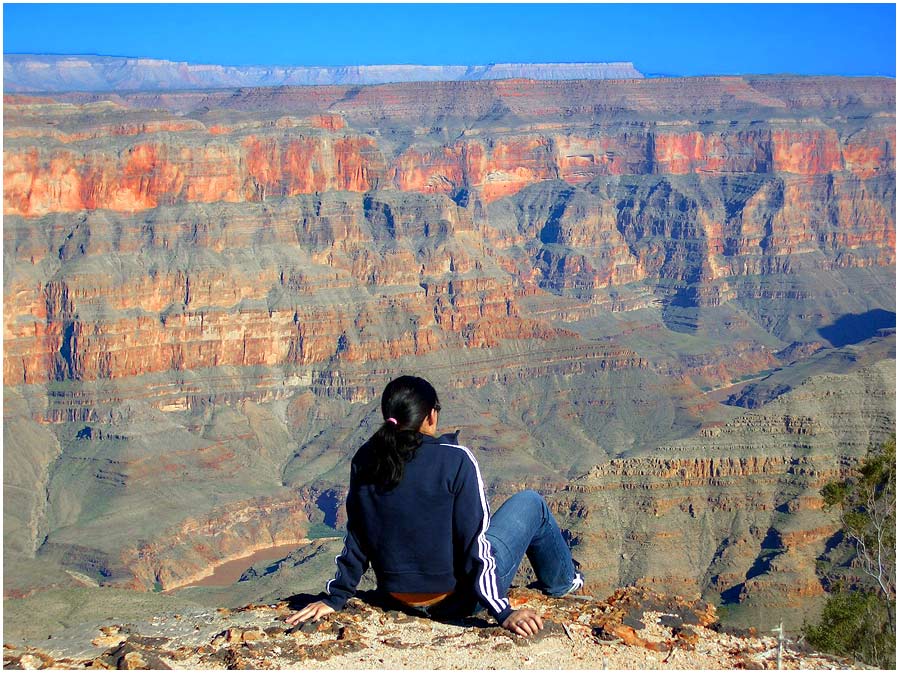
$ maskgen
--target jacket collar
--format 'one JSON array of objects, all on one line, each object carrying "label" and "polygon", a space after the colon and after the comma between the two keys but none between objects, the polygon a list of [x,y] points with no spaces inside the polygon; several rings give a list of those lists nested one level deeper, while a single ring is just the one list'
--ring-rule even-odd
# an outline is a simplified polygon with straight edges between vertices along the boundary
[{"label": "jacket collar", "polygon": [[450,444],[459,445],[459,439],[458,441],[459,430],[451,433],[445,433],[437,437],[435,437],[421,433],[422,441],[423,443],[436,444]]}]

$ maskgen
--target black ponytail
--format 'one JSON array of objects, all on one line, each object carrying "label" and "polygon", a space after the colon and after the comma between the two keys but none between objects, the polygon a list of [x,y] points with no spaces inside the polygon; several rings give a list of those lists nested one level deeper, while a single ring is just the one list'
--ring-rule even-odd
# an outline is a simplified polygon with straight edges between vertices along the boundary
[{"label": "black ponytail", "polygon": [[432,410],[440,410],[436,391],[430,383],[420,377],[402,376],[392,381],[386,386],[381,399],[381,409],[385,422],[369,440],[369,456],[366,479],[384,490],[390,490],[401,482],[406,462],[413,458],[421,443],[420,427]]}]

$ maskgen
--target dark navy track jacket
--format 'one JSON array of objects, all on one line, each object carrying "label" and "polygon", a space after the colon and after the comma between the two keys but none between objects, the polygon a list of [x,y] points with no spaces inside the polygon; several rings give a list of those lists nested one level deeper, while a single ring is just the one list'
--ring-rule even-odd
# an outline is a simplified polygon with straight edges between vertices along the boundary
[{"label": "dark navy track jacket", "polygon": [[478,464],[470,449],[457,444],[454,434],[436,438],[422,434],[422,444],[411,461],[406,463],[402,480],[393,490],[385,491],[368,482],[363,473],[371,450],[368,444],[362,445],[352,460],[349,492],[347,498],[347,530],[342,553],[336,558],[337,574],[327,584],[323,602],[339,611],[354,594],[362,574],[370,564],[375,572],[379,589],[389,592],[438,593],[453,591],[474,592],[479,600],[501,624],[512,611],[510,603],[498,586],[495,561],[491,545],[485,534],[489,524],[489,509]]}]

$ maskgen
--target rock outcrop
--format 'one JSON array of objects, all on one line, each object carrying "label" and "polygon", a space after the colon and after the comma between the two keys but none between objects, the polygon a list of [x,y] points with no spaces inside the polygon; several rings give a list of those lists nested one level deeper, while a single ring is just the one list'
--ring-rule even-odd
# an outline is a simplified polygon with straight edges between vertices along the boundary
[{"label": "rock outcrop", "polygon": [[787,638],[778,659],[778,639],[767,634],[722,632],[713,605],[636,589],[619,590],[603,602],[586,596],[551,600],[529,589],[514,589],[510,595],[513,606],[533,608],[543,615],[544,629],[528,640],[476,617],[441,623],[354,598],[343,611],[326,616],[317,622],[291,627],[282,622],[300,603],[253,604],[234,610],[223,609],[159,615],[143,623],[86,625],[60,633],[38,645],[4,644],[5,669],[201,669],[357,669],[530,668],[545,669],[596,668],[600,661],[603,669],[773,669],[779,659],[787,669],[858,668],[853,662],[812,652]]}]

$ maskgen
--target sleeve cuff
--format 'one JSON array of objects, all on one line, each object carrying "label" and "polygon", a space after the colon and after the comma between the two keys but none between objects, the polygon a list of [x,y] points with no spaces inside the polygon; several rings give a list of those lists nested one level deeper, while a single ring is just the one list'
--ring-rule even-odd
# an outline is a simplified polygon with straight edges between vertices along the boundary
[{"label": "sleeve cuff", "polygon": [[331,594],[323,593],[319,595],[319,600],[326,605],[327,605],[336,611],[341,611],[349,599]]},{"label": "sleeve cuff", "polygon": [[503,623],[508,617],[514,611],[510,604],[505,609],[498,613],[495,613],[494,616],[499,624],[502,625]]}]

